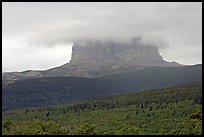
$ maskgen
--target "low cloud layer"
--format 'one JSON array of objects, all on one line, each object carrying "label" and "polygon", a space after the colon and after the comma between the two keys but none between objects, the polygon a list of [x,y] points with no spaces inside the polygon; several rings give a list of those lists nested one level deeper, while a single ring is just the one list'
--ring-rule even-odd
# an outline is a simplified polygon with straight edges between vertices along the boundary
[{"label": "low cloud layer", "polygon": [[[194,64],[202,62],[202,51],[199,50],[202,49],[202,3],[196,2],[198,3],[166,3],[168,2],[160,3],[143,2],[125,3],[90,3],[88,2],[84,3],[80,2],[74,3],[69,2],[65,3],[19,3],[8,3],[4,2],[3,4],[3,43],[16,40],[18,41],[15,45],[10,44],[10,46],[3,44],[3,49],[6,48],[8,53],[3,53],[3,60],[7,61],[9,52],[9,48],[12,49],[12,46],[21,47],[22,44],[28,47],[35,47],[39,49],[45,47],[52,49],[57,45],[65,45],[70,46],[73,41],[84,39],[88,39],[107,40],[111,39],[116,40],[129,40],[133,37],[143,35],[145,42],[154,44],[159,48],[164,59],[172,61],[173,60],[183,64]],[[18,49],[12,54],[19,54]],[[3,64],[3,68],[8,66]]]}]

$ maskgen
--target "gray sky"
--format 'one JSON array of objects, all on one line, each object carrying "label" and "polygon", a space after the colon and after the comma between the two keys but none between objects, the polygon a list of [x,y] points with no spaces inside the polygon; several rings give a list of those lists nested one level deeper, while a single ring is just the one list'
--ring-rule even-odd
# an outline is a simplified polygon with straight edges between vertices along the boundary
[{"label": "gray sky", "polygon": [[150,2],[118,3],[104,3],[106,2],[89,3],[69,2],[65,3],[59,2],[44,3],[42,2],[38,3],[4,2],[2,4],[2,24],[3,33],[2,52],[2,71],[21,71],[29,69],[42,70],[62,65],[70,61],[71,55],[71,48],[73,40],[87,39],[85,38],[107,40],[105,39],[127,40],[135,36],[143,35],[147,42],[151,42],[157,45],[163,58],[168,61],[175,61],[182,64],[195,64],[202,63],[202,3],[200,2],[188,3],[190,2],[162,3],[155,2],[151,3]]}]

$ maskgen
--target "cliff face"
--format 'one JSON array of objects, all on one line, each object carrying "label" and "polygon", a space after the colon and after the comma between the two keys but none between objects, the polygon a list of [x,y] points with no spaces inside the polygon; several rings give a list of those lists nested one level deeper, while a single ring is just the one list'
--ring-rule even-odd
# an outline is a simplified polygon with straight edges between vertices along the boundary
[{"label": "cliff face", "polygon": [[36,72],[33,71],[3,74],[2,79],[5,80],[22,79],[27,78],[50,77],[61,76],[94,77],[99,77],[117,73],[130,70],[136,70],[144,68],[148,66],[181,66],[175,62],[167,62],[163,60],[159,52],[158,48],[150,45],[144,45],[141,41],[140,37],[138,37],[133,39],[129,42],[104,41],[87,40],[83,41],[74,42],[72,50],[72,57],[70,62],[62,66],[48,70],[44,71]]},{"label": "cliff face", "polygon": [[105,41],[96,41],[90,40],[74,42],[72,50],[72,57],[70,62],[60,67],[48,70],[43,73],[43,76],[66,76],[89,77],[98,77],[105,76],[110,74],[114,74],[130,70],[136,70],[144,68],[148,66],[179,66],[179,64],[175,62],[168,62],[164,61],[159,53],[158,48],[150,45],[145,45],[141,43],[139,37],[129,42],[125,42]]},{"label": "cliff face", "polygon": [[160,66],[171,65],[173,64],[168,64],[164,61],[159,53],[158,48],[156,47],[151,46],[147,45],[144,45],[138,41],[134,41],[127,43],[119,43],[111,41],[102,42],[96,41],[85,41],[74,43],[72,51],[72,58],[70,62],[70,65],[80,65],[78,66],[84,65],[99,66],[103,66],[117,64],[117,65],[122,64],[136,65],[145,66]]}]

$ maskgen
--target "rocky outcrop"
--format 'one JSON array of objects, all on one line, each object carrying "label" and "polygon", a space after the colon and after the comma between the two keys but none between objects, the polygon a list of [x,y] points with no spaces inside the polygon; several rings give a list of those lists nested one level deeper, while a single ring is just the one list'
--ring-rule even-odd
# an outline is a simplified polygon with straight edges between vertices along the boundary
[{"label": "rocky outcrop", "polygon": [[173,62],[168,62],[163,59],[159,52],[158,48],[154,46],[150,45],[146,45],[141,42],[141,37],[137,37],[132,39],[132,41],[126,42],[111,41],[107,41],[87,40],[74,42],[72,50],[72,57],[70,62],[62,66],[44,71],[30,71],[19,73],[15,73],[3,74],[2,79],[15,79],[24,78],[47,77],[64,76],[91,77],[99,77],[115,73],[121,71],[125,71],[131,69],[140,69],[149,66],[180,66],[180,64]]},{"label": "rocky outcrop", "polygon": [[83,41],[74,43],[72,51],[72,58],[69,64],[69,65],[76,66],[74,65],[83,66],[85,65],[96,66],[116,65],[123,64],[135,65],[146,66],[176,66],[180,64],[176,63],[173,63],[167,62],[162,59],[162,57],[159,52],[158,48],[150,45],[145,45],[141,43],[140,44],[140,39],[134,39],[130,42],[124,43],[120,43],[112,41]]},{"label": "rocky outcrop", "polygon": [[130,42],[122,43],[111,41],[83,41],[74,43],[72,51],[72,58],[69,64],[69,65],[76,66],[74,65],[83,66],[85,65],[96,66],[116,65],[123,64],[135,65],[146,66],[178,66],[179,64],[175,62],[171,63],[163,60],[162,56],[161,56],[157,47],[149,45],[145,45],[139,41],[141,40],[136,38],[137,39],[134,39]]},{"label": "rocky outcrop", "polygon": [[105,41],[90,40],[74,42],[72,50],[72,57],[70,62],[58,68],[51,69],[42,74],[45,76],[66,76],[89,77],[99,77],[115,73],[121,71],[132,69],[140,69],[144,68],[148,66],[181,66],[175,62],[168,62],[163,59],[159,52],[158,48],[154,46],[150,45],[146,45],[141,42],[141,38],[138,37],[133,39],[129,42]]}]

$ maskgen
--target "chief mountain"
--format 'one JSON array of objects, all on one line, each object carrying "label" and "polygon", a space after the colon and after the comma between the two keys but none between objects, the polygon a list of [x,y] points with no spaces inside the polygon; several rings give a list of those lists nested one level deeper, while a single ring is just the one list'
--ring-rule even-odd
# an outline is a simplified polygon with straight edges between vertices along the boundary
[{"label": "chief mountain", "polygon": [[41,77],[64,76],[93,77],[97,77],[105,75],[114,71],[117,71],[121,69],[134,67],[139,68],[149,66],[179,66],[181,65],[175,62],[170,62],[164,61],[161,55],[160,55],[157,47],[150,45],[144,45],[141,41],[141,37],[133,38],[131,42],[121,43],[123,42],[109,41],[98,41],[94,40],[78,41],[73,44],[72,53],[72,57],[70,62],[59,67],[44,71],[38,71],[30,70],[22,72],[3,73],[3,78],[2,76],[3,81],[6,80],[14,80],[26,78]]},{"label": "chief mountain", "polygon": [[147,45],[141,42],[141,37],[137,37],[128,42],[108,41],[87,40],[74,42],[72,50],[72,57],[70,62],[59,67],[50,69],[45,71],[38,71],[30,70],[22,72],[16,72],[4,73],[2,74],[3,88],[3,110],[8,110],[18,108],[33,106],[41,106],[65,103],[86,98],[103,97],[111,96],[117,94],[121,94],[133,92],[138,92],[145,89],[160,88],[168,87],[176,85],[189,83],[202,82],[202,64],[191,66],[182,65],[175,62],[166,62],[161,56],[157,47],[152,45]]}]

